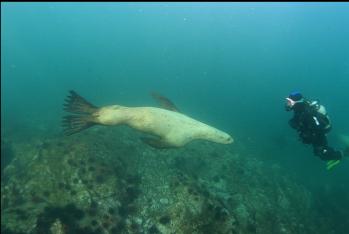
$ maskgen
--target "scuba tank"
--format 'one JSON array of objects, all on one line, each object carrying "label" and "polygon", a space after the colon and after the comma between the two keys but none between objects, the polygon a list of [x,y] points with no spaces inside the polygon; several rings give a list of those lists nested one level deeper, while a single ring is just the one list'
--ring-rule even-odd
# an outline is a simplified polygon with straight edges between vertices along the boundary
[{"label": "scuba tank", "polygon": [[322,105],[320,104],[318,100],[313,100],[315,101],[309,101],[309,105],[311,108],[315,113],[315,114],[313,117],[314,120],[316,125],[319,126],[321,125],[321,127],[326,133],[330,131],[331,127],[331,122],[329,117],[327,114],[326,108]]},{"label": "scuba tank", "polygon": [[315,101],[310,101],[309,105],[316,111],[321,114],[323,115],[327,115],[327,112],[324,106],[320,104],[318,100],[313,100]]}]

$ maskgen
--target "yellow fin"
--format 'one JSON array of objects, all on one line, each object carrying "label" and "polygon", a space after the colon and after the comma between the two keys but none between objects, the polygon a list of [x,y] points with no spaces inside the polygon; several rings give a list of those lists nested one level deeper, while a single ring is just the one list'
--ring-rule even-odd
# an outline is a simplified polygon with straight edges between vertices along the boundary
[{"label": "yellow fin", "polygon": [[340,160],[329,160],[327,163],[326,169],[329,170],[330,170],[335,166],[340,163]]}]

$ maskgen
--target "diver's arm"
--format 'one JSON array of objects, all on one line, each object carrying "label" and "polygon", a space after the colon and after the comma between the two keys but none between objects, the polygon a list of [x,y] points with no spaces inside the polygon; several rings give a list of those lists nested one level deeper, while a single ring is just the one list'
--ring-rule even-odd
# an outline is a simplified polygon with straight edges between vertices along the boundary
[{"label": "diver's arm", "polygon": [[293,118],[289,120],[289,125],[292,127],[290,128],[297,129],[298,129],[298,125],[294,118]]},{"label": "diver's arm", "polygon": [[289,125],[292,126],[290,127],[299,131],[301,127],[302,124],[301,123],[300,117],[298,115],[294,115],[292,119],[289,120]]}]

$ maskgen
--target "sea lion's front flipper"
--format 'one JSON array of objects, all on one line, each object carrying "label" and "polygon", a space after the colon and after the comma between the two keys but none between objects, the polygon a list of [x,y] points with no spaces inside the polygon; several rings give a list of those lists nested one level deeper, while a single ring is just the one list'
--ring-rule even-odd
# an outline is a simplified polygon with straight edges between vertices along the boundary
[{"label": "sea lion's front flipper", "polygon": [[170,145],[166,142],[164,140],[152,137],[141,137],[140,139],[145,143],[154,148],[161,149],[169,148],[173,148],[174,147]]},{"label": "sea lion's front flipper", "polygon": [[172,110],[170,111],[180,112],[179,110],[172,101],[156,92],[151,92],[151,96],[156,100],[158,101],[161,106],[165,109]]}]

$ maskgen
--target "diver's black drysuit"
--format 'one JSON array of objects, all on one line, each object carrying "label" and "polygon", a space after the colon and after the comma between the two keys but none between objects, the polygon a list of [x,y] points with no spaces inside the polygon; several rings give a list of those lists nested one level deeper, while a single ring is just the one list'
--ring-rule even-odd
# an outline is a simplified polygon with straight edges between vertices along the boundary
[{"label": "diver's black drysuit", "polygon": [[296,103],[292,109],[294,110],[294,114],[293,118],[289,122],[290,126],[298,131],[300,138],[304,144],[312,144],[314,154],[318,156],[323,160],[338,160],[342,158],[342,153],[328,146],[326,135],[331,129],[331,126],[329,118],[326,114],[320,113],[318,110],[319,105],[312,105],[310,101],[305,101],[300,103]]}]

